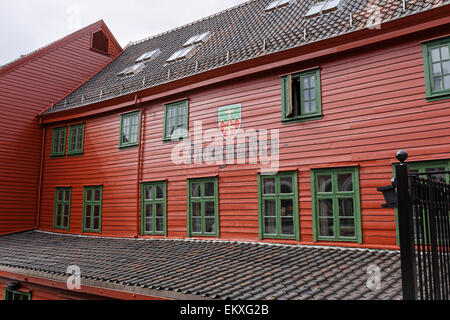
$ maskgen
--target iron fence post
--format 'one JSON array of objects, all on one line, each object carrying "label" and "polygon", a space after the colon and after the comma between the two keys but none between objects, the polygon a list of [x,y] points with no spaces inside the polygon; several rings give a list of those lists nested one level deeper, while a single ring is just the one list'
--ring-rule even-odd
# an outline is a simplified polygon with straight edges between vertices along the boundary
[{"label": "iron fence post", "polygon": [[400,161],[400,165],[396,165],[398,212],[400,246],[403,300],[417,300],[417,286],[416,263],[415,251],[414,234],[412,214],[412,201],[410,195],[409,186],[408,167],[405,162],[408,156],[408,154],[404,151],[399,151],[396,158]]}]

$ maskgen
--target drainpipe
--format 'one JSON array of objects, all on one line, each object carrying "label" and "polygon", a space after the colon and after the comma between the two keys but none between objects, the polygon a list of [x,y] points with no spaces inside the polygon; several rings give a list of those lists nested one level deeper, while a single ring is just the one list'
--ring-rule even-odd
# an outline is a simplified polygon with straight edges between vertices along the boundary
[{"label": "drainpipe", "polygon": [[140,114],[139,125],[138,153],[137,166],[136,189],[137,198],[136,199],[136,218],[137,226],[135,239],[140,236],[141,232],[140,206],[140,193],[141,187],[140,189],[141,173],[141,159],[142,147],[144,127],[144,123],[143,119],[144,115],[144,110],[142,106],[138,104],[138,98],[136,94],[135,99],[135,105],[139,107]]},{"label": "drainpipe", "polygon": [[46,130],[46,126],[44,126],[42,134],[41,152],[40,167],[40,172],[39,181],[38,192],[37,211],[35,225],[33,228],[34,230],[39,228],[40,226],[40,218],[41,204],[42,190],[43,170],[44,160],[45,146]]}]

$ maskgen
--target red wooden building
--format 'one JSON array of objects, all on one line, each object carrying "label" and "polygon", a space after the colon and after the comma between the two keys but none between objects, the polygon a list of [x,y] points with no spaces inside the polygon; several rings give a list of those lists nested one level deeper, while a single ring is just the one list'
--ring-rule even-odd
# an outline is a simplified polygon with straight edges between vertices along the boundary
[{"label": "red wooden building", "polygon": [[[48,232],[62,234],[61,239],[74,239],[66,234],[88,236],[86,243],[99,236],[136,243],[128,239],[157,239],[171,243],[168,239],[217,240],[388,250],[398,250],[395,211],[381,208],[383,198],[376,188],[389,183],[397,149],[408,149],[412,168],[419,171],[450,169],[450,56],[450,6],[444,1],[413,0],[401,1],[320,1],[314,4],[306,0],[286,1],[252,0],[218,14],[168,32],[132,44],[119,56],[79,88],[41,113],[39,119],[44,133],[42,178],[33,199],[39,198],[38,219],[38,235],[44,237]],[[188,295],[173,295],[173,284],[149,285],[127,279],[117,287],[118,294],[100,292],[105,284],[93,283],[80,292],[114,298],[171,298],[214,297],[213,289],[186,290]],[[285,298],[303,297],[251,291],[237,295],[216,295],[220,298],[278,297]],[[63,288],[62,281],[47,277],[41,285]],[[15,277],[12,268],[2,277],[23,281],[27,274]],[[377,298],[397,298],[396,292],[385,294]],[[100,275],[101,281],[114,281]],[[135,291],[138,285],[148,291]]]},{"label": "red wooden building", "polygon": [[60,100],[90,78],[94,74],[101,69],[123,50],[103,21],[99,21],[49,45],[24,56],[0,68],[0,125],[2,129],[0,135],[4,148],[0,156],[0,235],[30,229],[37,226],[37,216],[39,211],[40,177],[42,154],[42,146],[43,128],[40,124],[37,115],[47,106]]}]

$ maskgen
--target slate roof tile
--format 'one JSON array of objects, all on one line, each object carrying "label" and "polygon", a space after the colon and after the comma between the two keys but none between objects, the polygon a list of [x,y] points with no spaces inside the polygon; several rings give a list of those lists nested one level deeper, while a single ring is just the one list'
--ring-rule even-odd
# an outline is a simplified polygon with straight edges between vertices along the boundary
[{"label": "slate roof tile", "polygon": [[[297,0],[287,7],[268,13],[263,10],[271,0],[251,0],[242,4],[209,17],[176,29],[134,43],[126,48],[123,53],[82,86],[44,112],[46,114],[76,108],[164,84],[172,81],[269,54],[297,47],[362,29],[367,27],[374,12],[369,9],[374,5],[380,6],[381,21],[386,22],[444,5],[443,0],[407,0],[404,12],[401,0],[345,0],[341,9],[335,12],[306,20],[305,16],[311,5],[311,0]],[[211,38],[196,49],[193,57],[167,65],[166,60],[175,52],[181,49],[184,42],[193,36],[207,31],[211,31]],[[149,62],[143,71],[132,77],[120,78],[116,75],[125,68],[134,65],[136,58],[146,52],[161,48],[161,54]],[[303,37],[306,29],[306,38]]]},{"label": "slate roof tile", "polygon": [[[84,237],[37,232],[24,233],[0,237],[0,268],[9,266],[29,270],[40,270],[51,277],[52,274],[65,275],[67,267],[74,264],[79,265],[82,272],[82,279],[93,279],[101,281],[106,287],[110,284],[116,283],[164,291],[181,292],[187,294],[220,299],[261,299],[401,299],[401,281],[399,253],[392,251],[361,250],[338,248],[322,248],[298,246],[285,246],[249,243],[201,241],[116,239],[106,238]],[[381,291],[373,291],[367,288],[366,283],[368,276],[367,271],[369,264],[381,267],[382,287]]]}]

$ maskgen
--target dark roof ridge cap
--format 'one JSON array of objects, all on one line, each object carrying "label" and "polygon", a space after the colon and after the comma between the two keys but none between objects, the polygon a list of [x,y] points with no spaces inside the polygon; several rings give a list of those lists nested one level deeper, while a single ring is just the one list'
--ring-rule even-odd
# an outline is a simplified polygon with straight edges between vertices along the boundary
[{"label": "dark roof ridge cap", "polygon": [[135,41],[131,41],[126,47],[127,48],[134,45],[140,44],[147,41],[151,40],[164,35],[177,31],[182,29],[213,18],[225,13],[246,5],[253,2],[262,1],[260,0],[249,0],[242,3],[221,11],[210,15],[208,16],[186,24],[160,33],[140,40]]},{"label": "dark roof ridge cap", "polygon": [[105,236],[92,236],[73,234],[59,233],[39,230],[31,231],[31,232],[67,237],[94,239],[130,240],[128,241],[164,241],[183,242],[204,243],[241,244],[271,247],[294,248],[319,249],[327,250],[346,251],[380,252],[383,252],[391,254],[397,254],[399,250],[377,249],[354,247],[325,246],[315,245],[290,244],[261,242],[255,241],[235,241],[231,240],[209,239],[182,239],[138,238],[111,237]]}]

